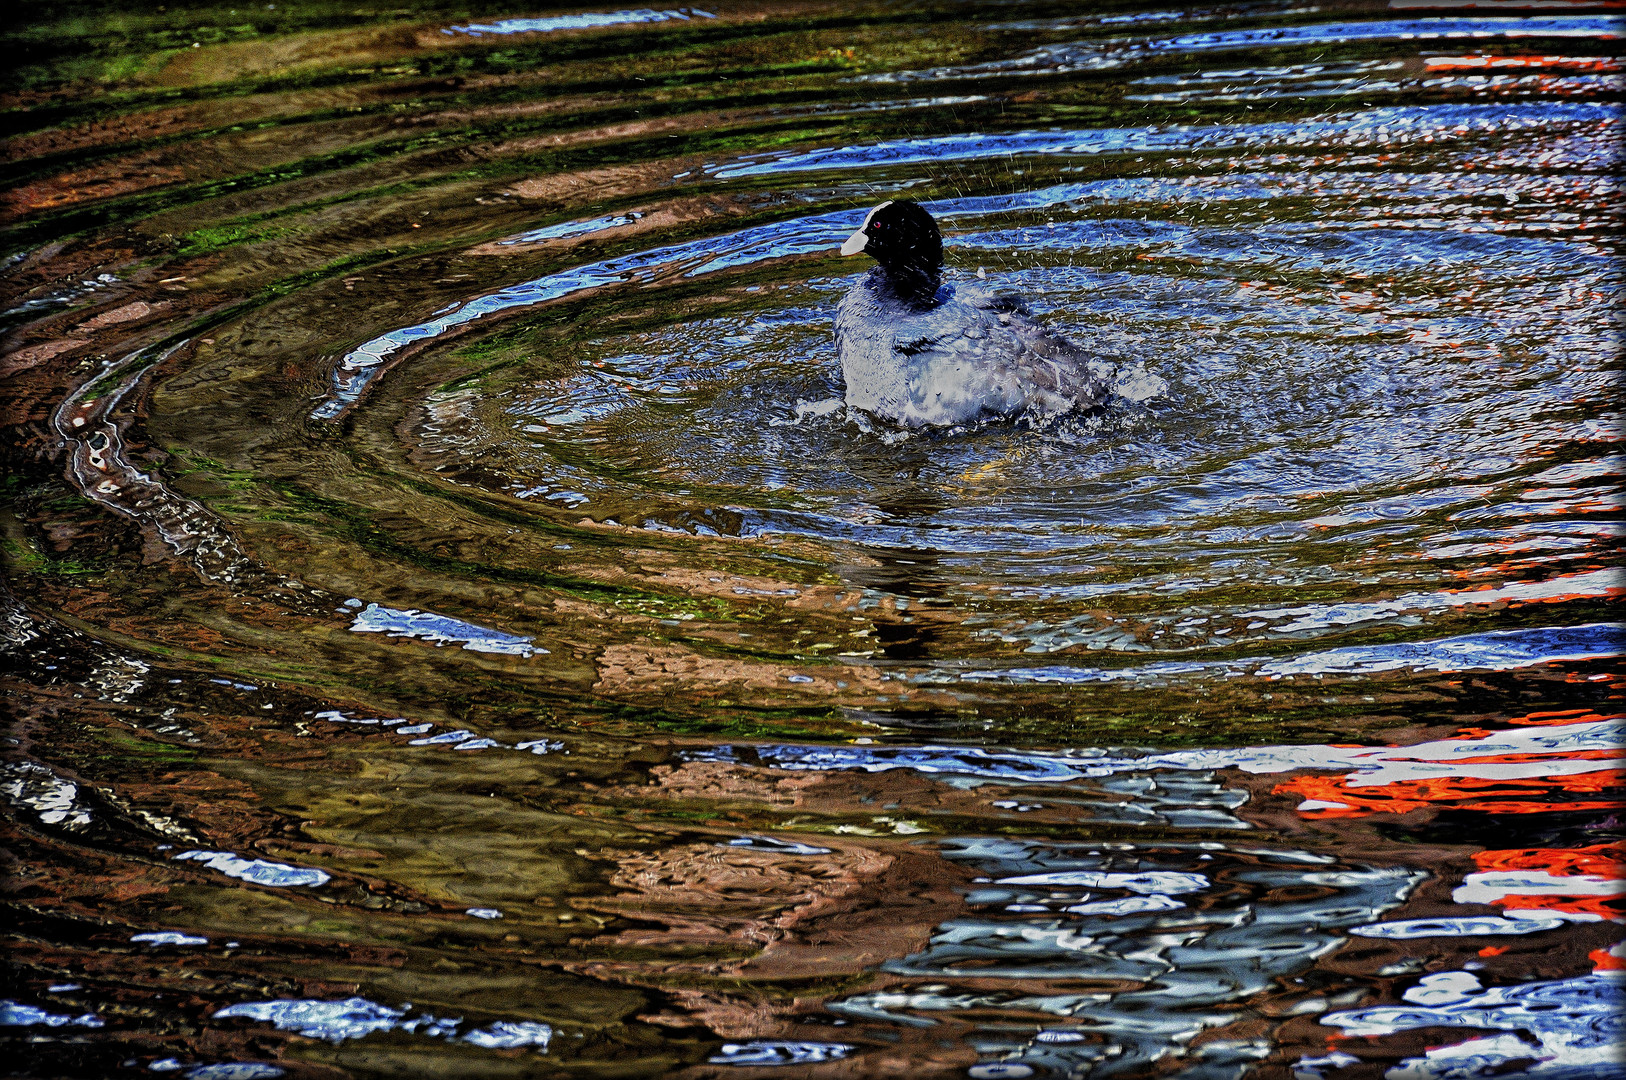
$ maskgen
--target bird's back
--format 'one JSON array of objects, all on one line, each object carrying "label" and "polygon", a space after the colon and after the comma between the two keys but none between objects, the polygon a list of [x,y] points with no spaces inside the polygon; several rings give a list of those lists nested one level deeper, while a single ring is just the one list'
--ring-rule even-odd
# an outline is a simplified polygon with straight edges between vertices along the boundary
[{"label": "bird's back", "polygon": [[1070,342],[1034,321],[1020,301],[970,288],[943,287],[930,307],[906,304],[890,293],[879,269],[868,274],[841,300],[836,319],[837,341],[847,388],[847,405],[909,427],[959,424],[993,416],[1042,418],[1097,404],[1105,394],[1105,385],[1091,372],[1086,354]]}]

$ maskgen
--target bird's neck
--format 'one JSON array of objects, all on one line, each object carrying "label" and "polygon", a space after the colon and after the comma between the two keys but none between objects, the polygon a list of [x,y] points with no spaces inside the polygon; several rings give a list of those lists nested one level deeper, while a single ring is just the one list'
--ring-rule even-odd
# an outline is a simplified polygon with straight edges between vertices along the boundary
[{"label": "bird's neck", "polygon": [[898,297],[914,306],[929,308],[935,304],[935,296],[941,285],[942,275],[941,268],[907,264],[882,265],[882,270],[886,283]]}]

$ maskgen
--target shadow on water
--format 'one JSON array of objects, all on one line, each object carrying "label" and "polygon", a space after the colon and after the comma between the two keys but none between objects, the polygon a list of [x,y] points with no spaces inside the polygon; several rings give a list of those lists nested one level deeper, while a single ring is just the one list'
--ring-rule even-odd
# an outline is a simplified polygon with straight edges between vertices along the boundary
[{"label": "shadow on water", "polygon": [[[0,378],[6,394],[5,583],[8,980],[0,1021],[18,1076],[967,1077],[1600,1078],[1620,1074],[1621,886],[1619,169],[1622,20],[1612,5],[1549,1],[1508,11],[1430,2],[1109,7],[1019,2],[526,11],[417,2],[374,13],[322,5],[41,8],[8,33]],[[906,434],[845,408],[831,315],[859,268],[835,250],[875,202],[907,195],[943,223],[949,279],[1023,292],[1038,317],[1089,349],[1116,393],[1092,415]]]}]

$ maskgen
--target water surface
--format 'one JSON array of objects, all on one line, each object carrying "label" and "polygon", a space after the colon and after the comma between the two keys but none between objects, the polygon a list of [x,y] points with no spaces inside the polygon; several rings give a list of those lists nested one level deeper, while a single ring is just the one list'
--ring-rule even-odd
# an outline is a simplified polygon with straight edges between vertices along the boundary
[{"label": "water surface", "polygon": [[[411,5],[380,15],[310,5],[92,14],[18,28],[6,95],[7,638],[10,978],[0,1023],[23,1076],[760,1076],[1600,1078],[1619,1074],[1621,834],[1619,15],[1611,4],[1085,6],[1029,3],[530,10]],[[1117,396],[1090,416],[904,435],[844,408],[832,310],[862,267],[835,249],[878,200],[916,198],[943,222],[950,277],[1010,288],[1112,370]]]}]

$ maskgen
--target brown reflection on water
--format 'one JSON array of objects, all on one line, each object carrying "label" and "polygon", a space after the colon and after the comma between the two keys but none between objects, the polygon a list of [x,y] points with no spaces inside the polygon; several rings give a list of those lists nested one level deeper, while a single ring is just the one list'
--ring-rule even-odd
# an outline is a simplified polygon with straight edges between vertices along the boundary
[{"label": "brown reflection on water", "polygon": [[[932,937],[966,916],[978,869],[941,855],[941,839],[957,835],[1055,836],[1157,852],[1144,817],[1125,820],[1122,806],[1213,805],[1249,831],[1206,833],[1212,848],[1325,851],[1339,866],[1414,867],[1428,878],[1388,919],[1447,918],[1481,909],[1452,902],[1451,889],[1482,865],[1471,828],[1455,843],[1437,805],[1332,824],[1293,810],[1301,792],[1273,777],[1227,771],[1196,787],[1166,776],[1115,789],[1113,778],[1056,786],[963,786],[916,772],[793,771],[683,758],[686,751],[659,739],[582,741],[540,756],[413,746],[381,729],[310,718],[324,703],[269,686],[247,691],[172,665],[143,666],[59,637],[36,655],[87,665],[36,691],[15,685],[22,753],[46,744],[89,824],[28,817],[12,848],[25,872],[9,879],[22,919],[11,959],[42,1003],[80,1000],[42,985],[71,978],[92,990],[118,1053],[274,1058],[310,1077],[354,1059],[253,1027],[188,1034],[207,1011],[235,1000],[373,998],[493,1018],[538,1017],[651,1076],[675,1067],[673,1038],[695,1062],[697,1025],[721,1040],[854,1041],[864,1058],[805,1067],[809,1075],[880,1075],[905,1063],[924,1074],[969,1067],[979,1030],[1055,1024],[1043,1001],[1136,989],[1132,982],[949,974],[953,992],[974,1004],[900,1029],[828,1008],[854,995],[931,994],[943,979],[887,973],[885,965],[923,955]],[[1267,1039],[1284,1061],[1325,1051],[1329,1032],[1302,1012],[1303,980],[1344,1002],[1402,990],[1420,973],[1476,965],[1481,978],[1564,978],[1619,937],[1611,923],[1575,925],[1556,947],[1516,936],[1482,948],[1477,940],[1350,941],[1194,1043]],[[332,874],[319,893],[241,885],[167,858],[166,845],[233,851]],[[207,936],[206,948],[132,947],[128,935],[160,928]],[[1248,900],[1262,911],[1328,894],[1325,887],[1284,884]],[[369,1036],[370,1061],[419,1061],[421,1051],[398,1036]],[[1403,1036],[1362,1051],[1391,1061],[1422,1053],[1429,1040]],[[483,922],[462,913],[473,906],[501,909],[503,919]],[[499,1075],[505,1055],[478,1066]]]}]

